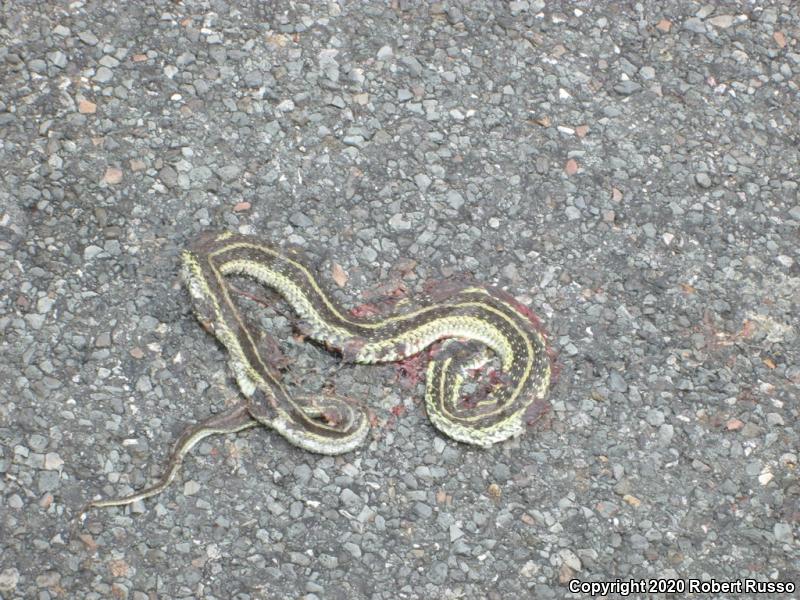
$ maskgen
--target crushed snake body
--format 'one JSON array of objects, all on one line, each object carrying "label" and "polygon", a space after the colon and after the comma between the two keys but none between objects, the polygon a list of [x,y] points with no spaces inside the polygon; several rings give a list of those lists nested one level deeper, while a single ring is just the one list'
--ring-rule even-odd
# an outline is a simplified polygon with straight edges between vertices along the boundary
[{"label": "crushed snake body", "polygon": [[[272,428],[300,448],[323,454],[342,454],[362,445],[370,426],[365,412],[338,397],[296,398],[289,394],[274,371],[261,355],[256,338],[232,298],[229,276],[245,276],[278,292],[298,316],[300,329],[310,338],[340,352],[345,361],[367,364],[400,361],[435,346],[427,368],[425,404],[430,421],[450,438],[485,448],[523,432],[525,414],[535,401],[544,398],[550,383],[551,367],[544,336],[521,305],[505,293],[483,286],[464,286],[453,290],[443,298],[422,295],[387,316],[359,317],[338,307],[315,273],[295,250],[283,250],[251,236],[226,233],[201,235],[182,255],[182,274],[199,321],[227,348],[229,364],[245,401],[186,430],[175,445],[165,474],[157,484],[125,498],[93,501],[91,506],[114,506],[127,504],[159,493],[172,481],[184,455],[202,438],[215,433],[235,432],[260,424]],[[465,398],[464,387],[470,372],[488,361],[494,353],[502,375],[491,391],[478,398]]]}]

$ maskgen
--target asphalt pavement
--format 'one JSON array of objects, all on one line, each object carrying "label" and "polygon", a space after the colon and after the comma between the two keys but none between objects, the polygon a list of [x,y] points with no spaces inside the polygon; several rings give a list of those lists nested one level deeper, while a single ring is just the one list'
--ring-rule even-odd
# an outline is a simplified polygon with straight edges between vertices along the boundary
[{"label": "asphalt pavement", "polygon": [[[547,2],[543,0],[438,2],[163,1],[121,2],[4,2],[0,14],[0,599],[301,599],[712,598],[800,598],[800,484],[798,478],[800,367],[800,16],[793,2]],[[371,409],[372,431],[362,448],[338,457],[314,456],[264,428],[203,440],[165,493],[129,507],[78,512],[89,499],[128,493],[156,480],[181,429],[239,400],[223,348],[197,323],[179,278],[180,251],[208,229],[257,235],[274,244],[301,248],[344,307],[353,308],[399,294],[411,299],[432,283],[466,278],[505,289],[539,317],[552,347],[557,373],[545,405],[523,436],[484,450],[446,439],[428,422],[423,405],[424,367],[352,366],[296,335],[291,311],[262,289],[266,302],[240,299],[253,327],[279,341],[287,386],[301,394],[335,391]]]}]

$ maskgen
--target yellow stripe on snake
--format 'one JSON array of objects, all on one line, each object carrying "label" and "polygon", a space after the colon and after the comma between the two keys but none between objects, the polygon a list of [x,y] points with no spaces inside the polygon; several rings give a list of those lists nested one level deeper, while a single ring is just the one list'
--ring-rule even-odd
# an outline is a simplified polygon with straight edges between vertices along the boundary
[{"label": "yellow stripe on snake", "polygon": [[[370,428],[366,413],[337,397],[293,398],[260,353],[257,341],[231,298],[232,290],[226,278],[232,275],[244,276],[277,291],[300,318],[305,335],[341,353],[345,361],[366,364],[401,361],[445,340],[428,362],[425,398],[426,412],[434,425],[451,438],[485,448],[523,432],[525,414],[534,402],[545,397],[550,382],[551,368],[544,337],[518,303],[497,289],[475,286],[458,288],[442,300],[426,296],[415,298],[416,307],[404,307],[388,317],[356,317],[339,307],[295,251],[278,249],[253,237],[226,233],[203,235],[182,254],[183,278],[189,291],[197,318],[228,350],[229,366],[245,399],[238,404],[187,429],[174,445],[166,472],[155,485],[126,497],[92,501],[89,506],[101,507],[126,505],[162,492],[174,478],[186,453],[202,438],[217,433],[231,433],[259,425],[271,427],[295,446],[321,454],[342,454],[361,445]],[[494,353],[503,375],[481,398],[463,398],[468,372],[485,364]]]}]

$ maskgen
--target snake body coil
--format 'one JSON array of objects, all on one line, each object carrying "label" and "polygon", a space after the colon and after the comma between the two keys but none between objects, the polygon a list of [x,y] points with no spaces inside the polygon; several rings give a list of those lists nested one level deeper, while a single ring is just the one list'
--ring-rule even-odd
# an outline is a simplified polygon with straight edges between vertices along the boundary
[{"label": "snake body coil", "polygon": [[[174,446],[166,473],[156,485],[124,498],[94,501],[91,506],[113,506],[127,504],[159,493],[172,481],[185,453],[202,438],[215,433],[239,431],[259,424],[271,427],[296,446],[321,454],[340,454],[354,449],[364,441],[369,429],[366,413],[336,397],[292,398],[260,354],[256,340],[232,299],[227,276],[243,275],[277,291],[300,317],[303,331],[313,339],[341,352],[345,360],[365,364],[399,361],[416,354],[440,340],[446,340],[428,362],[425,401],[428,416],[435,426],[454,440],[485,447],[523,432],[525,411],[538,399],[544,398],[549,385],[551,369],[544,338],[515,300],[496,290],[477,286],[457,289],[443,299],[415,298],[417,304],[385,317],[357,317],[338,308],[315,275],[293,251],[280,250],[253,237],[224,233],[203,235],[182,255],[183,273],[198,319],[227,348],[231,370],[246,401],[187,429]],[[487,348],[499,359],[503,382],[481,398],[463,400],[467,372],[488,361]]]}]

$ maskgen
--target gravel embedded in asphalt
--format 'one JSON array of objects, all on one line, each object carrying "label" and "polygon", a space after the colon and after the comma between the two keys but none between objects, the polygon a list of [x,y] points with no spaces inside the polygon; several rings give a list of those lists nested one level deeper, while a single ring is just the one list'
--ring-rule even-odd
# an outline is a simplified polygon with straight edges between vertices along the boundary
[{"label": "gravel embedded in asphalt", "polygon": [[[800,356],[800,259],[798,14],[790,0],[750,3],[489,1],[413,3],[184,2],[4,5],[0,27],[0,413],[0,597],[5,598],[430,598],[587,598],[568,589],[570,580],[687,579],[800,583],[800,485],[798,479]],[[290,364],[284,379],[296,393],[318,394],[331,388],[370,407],[375,423],[363,448],[336,458],[302,452],[265,428],[202,441],[169,490],[129,508],[94,510],[73,521],[90,498],[127,493],[153,482],[181,429],[238,399],[223,349],[198,325],[177,277],[180,251],[195,235],[208,228],[254,234],[308,253],[342,305],[354,307],[402,286],[412,298],[431,282],[464,276],[502,287],[540,315],[559,366],[546,413],[519,438],[482,451],[442,438],[424,415],[422,383],[392,365],[352,367],[294,336],[290,312],[242,300],[252,324],[276,337]]]}]

